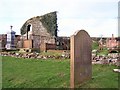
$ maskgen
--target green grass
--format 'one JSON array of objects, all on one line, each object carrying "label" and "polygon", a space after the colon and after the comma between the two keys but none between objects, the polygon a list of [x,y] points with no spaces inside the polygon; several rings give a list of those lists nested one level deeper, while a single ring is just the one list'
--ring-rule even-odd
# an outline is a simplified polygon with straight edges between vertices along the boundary
[{"label": "green grass", "polygon": [[49,55],[54,56],[52,55],[57,56],[61,56],[62,54],[62,52],[56,52],[52,51],[54,52],[48,51],[46,52],[41,52],[40,55],[44,55],[49,56]]},{"label": "green grass", "polygon": [[38,88],[47,87],[45,88],[52,87],[68,87],[69,85],[69,61],[67,60],[62,61],[58,60],[42,60],[26,59],[21,59],[9,57],[3,57],[3,61],[2,59],[3,65],[3,88],[17,88],[19,87],[24,88],[22,87],[29,88]]},{"label": "green grass", "polygon": [[111,65],[112,66],[108,65],[93,65],[92,70],[93,68],[93,72],[92,79],[85,84],[80,86],[83,88],[87,88],[85,87],[89,88],[93,87],[91,88],[97,88],[95,87],[100,88],[118,88],[118,73],[113,72],[113,69],[118,67],[114,66]]},{"label": "green grass", "polygon": [[94,41],[92,44],[92,50],[98,50],[100,52],[97,52],[97,55],[108,55],[109,52],[107,48],[105,47],[103,47],[103,50],[99,50],[99,46],[98,42]]},{"label": "green grass", "polygon": [[99,46],[98,42],[94,41],[92,44],[92,50],[100,48],[99,47]]},{"label": "green grass", "polygon": [[109,51],[108,52],[107,48],[103,48],[103,50],[99,51],[98,55],[108,55]]},{"label": "green grass", "polygon": [[[69,60],[50,60],[52,59],[44,60],[26,59],[17,58],[9,57],[3,57],[2,60],[3,67],[2,68],[2,76],[3,88],[54,88],[69,88],[70,86],[70,64]],[[83,84],[78,87],[83,88],[117,88],[118,86],[118,74],[114,72],[113,71],[114,68],[118,68],[116,66],[108,65],[93,65],[93,72],[92,79]]]}]

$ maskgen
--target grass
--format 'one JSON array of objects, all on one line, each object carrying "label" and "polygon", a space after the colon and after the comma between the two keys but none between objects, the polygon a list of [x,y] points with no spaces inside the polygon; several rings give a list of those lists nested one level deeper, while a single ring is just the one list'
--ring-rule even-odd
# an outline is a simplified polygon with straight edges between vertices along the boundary
[{"label": "grass", "polygon": [[46,55],[46,56],[51,55],[54,56],[52,55],[57,56],[61,56],[62,54],[62,52],[56,52],[54,51],[52,52],[48,50],[47,52],[43,52],[39,53],[42,55]]},{"label": "grass", "polygon": [[99,47],[99,46],[98,42],[94,41],[92,44],[92,50],[100,48]]},{"label": "grass", "polygon": [[118,88],[118,74],[113,72],[113,69],[116,68],[117,68],[117,67],[110,65],[112,66],[108,65],[93,65],[92,69],[93,67],[93,71],[92,80],[89,81],[85,84],[80,87],[84,88],[88,87],[86,88],[92,88],[90,87],[95,88],[97,88],[95,87],[100,88]]},{"label": "grass", "polygon": [[[8,57],[3,57],[2,60],[2,78],[3,88],[54,88],[69,88],[70,86],[70,64],[69,60],[50,60],[52,59],[45,60],[27,59],[18,58]],[[83,88],[117,88],[118,86],[118,74],[112,71],[114,68],[118,68],[116,66],[108,65],[93,65],[93,72],[92,79],[83,84],[78,87]]]},{"label": "grass", "polygon": [[107,48],[103,48],[103,50],[99,51],[98,55],[108,55],[109,51],[108,52]]},{"label": "grass", "polygon": [[97,55],[101,55],[99,56],[104,55],[105,55],[105,56],[109,54],[107,53],[109,53],[107,48],[105,47],[103,47],[103,50],[99,50],[99,46],[98,42],[94,41],[92,44],[92,50],[98,50],[100,52],[97,52]]},{"label": "grass", "polygon": [[23,88],[24,87],[29,88],[33,87],[31,88],[48,87],[65,87],[70,85],[67,85],[69,81],[68,82],[69,76],[69,64],[68,60],[63,61],[51,60],[46,60],[48,61],[43,60],[21,59],[9,57],[3,57],[3,88],[7,87],[10,88],[15,88],[19,87]]}]

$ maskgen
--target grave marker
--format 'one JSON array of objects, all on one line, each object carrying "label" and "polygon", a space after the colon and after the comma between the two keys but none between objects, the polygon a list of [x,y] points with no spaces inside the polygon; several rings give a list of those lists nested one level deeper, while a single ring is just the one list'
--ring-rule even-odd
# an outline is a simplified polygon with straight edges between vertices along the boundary
[{"label": "grave marker", "polygon": [[71,88],[75,88],[75,86],[79,85],[84,82],[90,79],[91,79],[92,75],[92,60],[91,62],[92,54],[91,56],[92,52],[91,54],[92,50],[92,41],[88,33],[84,30],[78,30],[80,31],[75,32],[75,34],[71,36],[70,41],[71,39],[71,54],[70,69],[70,86]]}]

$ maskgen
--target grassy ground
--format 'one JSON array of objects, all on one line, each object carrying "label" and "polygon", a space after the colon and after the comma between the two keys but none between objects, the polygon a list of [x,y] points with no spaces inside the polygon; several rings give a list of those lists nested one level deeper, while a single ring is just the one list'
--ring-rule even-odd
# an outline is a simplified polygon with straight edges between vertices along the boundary
[{"label": "grassy ground", "polygon": [[93,65],[93,70],[92,74],[93,72],[92,79],[93,80],[88,81],[88,82],[80,87],[85,88],[87,87],[88,88],[97,88],[95,87],[102,88],[118,88],[118,73],[113,72],[113,69],[118,67],[107,65]]},{"label": "grassy ground", "polygon": [[92,50],[100,48],[99,47],[99,46],[98,42],[94,41],[92,44]]},{"label": "grassy ground", "polygon": [[[3,82],[3,88],[54,88],[52,87],[59,88],[68,88],[71,86],[69,85],[70,79],[70,64],[69,60],[44,60],[26,59],[22,59],[10,57],[3,57],[2,60],[2,65],[3,63],[2,69],[2,73],[3,79],[2,84]],[[118,74],[112,71],[114,68],[118,68],[116,66],[102,65],[93,65],[93,75],[91,80],[79,86],[81,88],[117,88],[118,86]]]}]

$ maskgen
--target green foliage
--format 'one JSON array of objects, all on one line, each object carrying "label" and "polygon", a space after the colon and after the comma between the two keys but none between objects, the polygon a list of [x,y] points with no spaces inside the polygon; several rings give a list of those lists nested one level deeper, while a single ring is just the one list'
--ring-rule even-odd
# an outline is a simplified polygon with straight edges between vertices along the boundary
[{"label": "green foliage", "polygon": [[41,21],[43,25],[47,30],[50,34],[51,32],[51,35],[55,36],[53,35],[57,36],[57,16],[56,11],[54,12],[52,12],[42,16],[41,17],[40,21]]},{"label": "green foliage", "polygon": [[[69,60],[54,60],[50,59],[46,60],[28,59],[19,58],[9,57],[2,57],[2,75],[3,83],[2,81],[3,88],[54,88],[52,87],[61,88],[69,88],[70,86],[70,64]],[[93,65],[92,70],[92,79],[83,84],[77,87],[84,88],[118,88],[118,73],[113,72],[113,69],[118,67],[111,65]]]},{"label": "green foliage", "polygon": [[20,31],[21,35],[24,35],[27,31],[26,27],[27,29],[27,22],[25,22],[21,28]]}]

